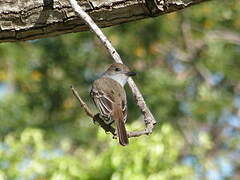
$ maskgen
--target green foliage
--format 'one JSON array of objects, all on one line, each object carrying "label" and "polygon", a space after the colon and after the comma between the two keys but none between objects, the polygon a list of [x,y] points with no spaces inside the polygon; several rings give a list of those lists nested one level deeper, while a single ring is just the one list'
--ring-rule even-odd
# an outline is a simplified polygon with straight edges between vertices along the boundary
[{"label": "green foliage", "polygon": [[112,141],[102,130],[98,130],[98,134],[96,138],[102,144],[97,148],[88,149],[80,146],[76,147],[73,154],[69,153],[73,145],[70,139],[65,139],[60,140],[57,146],[51,146],[46,139],[47,135],[44,131],[32,128],[27,128],[18,136],[13,133],[8,134],[4,139],[0,147],[1,175],[1,179],[14,179],[18,178],[29,179],[101,179],[161,179],[188,179],[193,172],[190,166],[186,166],[176,162],[178,157],[178,153],[183,145],[183,139],[167,124],[160,129],[159,134],[155,134],[150,138],[144,137],[139,140],[135,139],[131,140],[131,146],[126,147],[119,147],[116,141]]},{"label": "green foliage", "polygon": [[[152,135],[130,139],[130,145],[123,148],[110,135],[105,133],[86,116],[71,92],[70,85],[74,85],[79,91],[82,98],[95,110],[89,95],[91,83],[112,61],[110,57],[95,36],[90,32],[70,34],[51,38],[18,43],[0,44],[0,180],[11,179],[15,180],[24,179],[51,179],[55,180],[82,179],[92,180],[97,179],[146,179],[150,180],[207,179],[213,180],[224,179],[236,179],[240,165],[238,161],[240,116],[239,59],[240,49],[239,45],[240,19],[239,15],[240,9],[236,0],[229,1],[225,0],[220,2],[214,1],[189,8],[181,12],[104,29],[104,31],[118,50],[123,58],[125,63],[138,72],[138,76],[134,78],[144,96],[158,123]],[[141,115],[128,88],[128,130],[144,129]]]}]

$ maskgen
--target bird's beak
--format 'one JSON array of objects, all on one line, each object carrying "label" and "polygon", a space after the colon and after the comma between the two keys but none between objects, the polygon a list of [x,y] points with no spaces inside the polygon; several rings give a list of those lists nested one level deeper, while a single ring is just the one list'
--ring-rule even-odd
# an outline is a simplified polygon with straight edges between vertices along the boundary
[{"label": "bird's beak", "polygon": [[138,73],[134,72],[127,72],[126,75],[129,76],[134,76]]}]

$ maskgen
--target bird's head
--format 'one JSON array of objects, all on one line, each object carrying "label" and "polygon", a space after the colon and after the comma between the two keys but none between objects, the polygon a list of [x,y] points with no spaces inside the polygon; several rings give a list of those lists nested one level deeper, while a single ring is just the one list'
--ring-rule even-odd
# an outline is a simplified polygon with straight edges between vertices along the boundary
[{"label": "bird's head", "polygon": [[119,63],[113,63],[115,64],[111,64],[109,68],[107,69],[103,75],[105,77],[111,78],[112,79],[116,81],[122,85],[123,86],[125,85],[127,81],[130,76],[134,76],[137,74],[134,72],[130,71],[130,70],[126,65]]}]

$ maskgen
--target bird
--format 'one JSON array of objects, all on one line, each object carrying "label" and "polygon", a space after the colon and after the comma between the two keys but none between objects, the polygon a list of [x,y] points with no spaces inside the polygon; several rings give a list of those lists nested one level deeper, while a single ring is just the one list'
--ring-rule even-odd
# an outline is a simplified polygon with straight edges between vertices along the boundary
[{"label": "bird", "polygon": [[93,82],[91,90],[90,95],[93,100],[95,105],[98,109],[100,118],[104,120],[105,123],[110,125],[113,123],[115,123],[117,135],[120,145],[125,146],[129,144],[128,136],[125,125],[127,118],[127,104],[126,93],[124,87],[129,77],[136,75],[136,72],[131,71],[126,65],[119,63],[112,63],[108,68],[100,77]]}]

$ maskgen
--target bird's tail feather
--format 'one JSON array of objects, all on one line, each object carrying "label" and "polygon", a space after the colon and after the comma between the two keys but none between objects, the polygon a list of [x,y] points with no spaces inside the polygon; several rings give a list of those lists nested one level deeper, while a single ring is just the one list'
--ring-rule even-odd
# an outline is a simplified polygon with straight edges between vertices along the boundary
[{"label": "bird's tail feather", "polygon": [[125,125],[123,118],[123,114],[120,108],[118,111],[118,109],[116,110],[115,111],[113,115],[114,115],[114,119],[116,124],[118,139],[119,139],[119,143],[123,146],[125,146],[129,144],[128,135],[126,130]]}]

